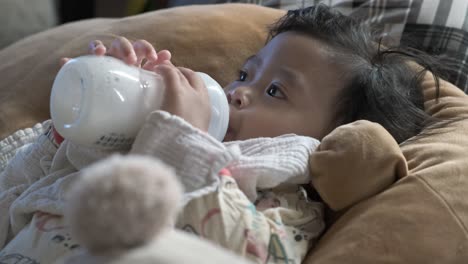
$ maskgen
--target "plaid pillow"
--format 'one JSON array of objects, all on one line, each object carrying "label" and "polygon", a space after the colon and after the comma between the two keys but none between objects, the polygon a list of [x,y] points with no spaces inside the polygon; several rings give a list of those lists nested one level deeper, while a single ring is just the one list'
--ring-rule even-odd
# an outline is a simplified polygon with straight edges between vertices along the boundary
[{"label": "plaid pillow", "polygon": [[454,84],[468,93],[468,0],[394,0],[390,1],[370,0],[247,0],[242,2],[246,2],[284,9],[294,9],[322,3],[335,7],[345,14],[359,18],[366,22],[373,24],[378,24],[385,43],[389,45],[398,43],[421,50],[433,55],[439,55],[441,61],[448,73],[447,80]]},{"label": "plaid pillow", "polygon": [[439,55],[443,64],[448,70],[448,80],[468,93],[468,1],[464,0],[413,0],[407,22],[401,39],[401,43],[427,52],[430,54]]}]

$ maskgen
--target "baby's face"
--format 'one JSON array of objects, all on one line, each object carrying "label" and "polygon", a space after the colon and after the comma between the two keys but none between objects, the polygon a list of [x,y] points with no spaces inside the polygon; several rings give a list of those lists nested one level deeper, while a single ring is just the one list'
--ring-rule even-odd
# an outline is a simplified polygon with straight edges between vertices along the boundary
[{"label": "baby's face", "polygon": [[320,139],[329,132],[331,123],[334,116],[334,108],[337,93],[345,85],[341,79],[342,73],[338,66],[330,61],[323,43],[308,36],[293,32],[286,32],[278,35],[256,54],[248,59],[240,72],[238,79],[225,88],[230,106],[230,118],[228,132],[224,141],[242,140],[259,137],[273,137],[290,133],[314,137]]}]

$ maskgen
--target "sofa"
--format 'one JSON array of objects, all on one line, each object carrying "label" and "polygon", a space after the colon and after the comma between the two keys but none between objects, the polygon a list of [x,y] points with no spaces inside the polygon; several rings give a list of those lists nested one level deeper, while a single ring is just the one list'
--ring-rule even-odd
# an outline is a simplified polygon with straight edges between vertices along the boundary
[{"label": "sofa", "polygon": [[[366,140],[366,133],[352,137],[340,137],[339,131],[322,143],[321,153],[310,161],[311,178],[315,188],[333,212],[333,219],[315,248],[310,251],[303,263],[468,263],[468,155],[468,98],[464,92],[449,82],[442,80],[438,99],[434,81],[428,73],[424,80],[425,109],[433,116],[448,118],[456,117],[457,120],[435,130],[428,136],[417,138],[396,148],[398,163],[376,158],[380,146],[386,142],[376,141],[371,150],[363,147],[362,140]],[[119,19],[93,19],[67,24],[26,38],[0,51],[0,71],[3,81],[0,85],[0,139],[7,139],[15,130],[27,128],[49,118],[48,101],[52,82],[59,68],[59,58],[85,54],[89,40],[102,39],[108,44],[116,35],[122,35],[134,40],[144,38],[160,49],[172,50],[174,64],[209,73],[223,85],[236,78],[238,69],[246,58],[254,53],[265,43],[267,26],[284,14],[284,10],[245,4],[223,4],[172,8]]]}]

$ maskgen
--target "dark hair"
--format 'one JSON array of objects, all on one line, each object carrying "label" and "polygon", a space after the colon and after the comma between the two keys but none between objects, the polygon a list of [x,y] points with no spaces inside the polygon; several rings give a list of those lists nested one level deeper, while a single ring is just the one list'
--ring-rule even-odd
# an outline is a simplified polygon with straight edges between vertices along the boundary
[{"label": "dark hair", "polygon": [[[344,67],[346,71],[343,76],[347,83],[344,88],[338,95],[338,101],[335,118],[331,128],[361,119],[372,121],[380,124],[400,143],[416,135],[425,127],[433,123],[434,119],[424,111],[424,101],[421,84],[421,80],[428,69],[432,72],[437,70],[433,67],[435,60],[429,56],[415,50],[385,47],[367,24],[341,14],[321,4],[316,6],[290,11],[270,28],[270,39],[283,32],[292,31],[307,35],[322,42],[331,48],[330,58]],[[423,67],[419,68],[410,65],[408,61],[414,61]],[[438,93],[439,89],[438,78],[434,74]]]}]

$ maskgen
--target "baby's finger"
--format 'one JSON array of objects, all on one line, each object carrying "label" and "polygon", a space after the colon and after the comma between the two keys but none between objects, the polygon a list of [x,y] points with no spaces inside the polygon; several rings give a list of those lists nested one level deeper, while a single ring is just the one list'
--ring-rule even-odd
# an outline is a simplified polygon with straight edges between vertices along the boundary
[{"label": "baby's finger", "polygon": [[134,65],[137,61],[137,58],[134,50],[132,45],[130,41],[124,37],[118,37],[112,42],[111,47],[109,50],[108,55],[115,57],[121,60],[122,60],[128,64]]},{"label": "baby's finger", "polygon": [[155,61],[157,60],[157,56],[156,51],[154,48],[148,41],[144,40],[139,40],[133,43],[133,47],[137,57],[137,65],[141,67],[141,63],[146,57],[147,61]]},{"label": "baby's finger", "polygon": [[173,91],[178,89],[181,78],[180,73],[178,69],[172,65],[166,64],[162,64],[155,67],[155,72],[159,74],[163,77],[166,87],[173,87],[169,89],[167,89],[168,94],[172,94]]},{"label": "baby's finger", "polygon": [[162,50],[157,53],[157,63],[160,63],[166,61],[170,61],[172,55],[171,54],[169,50]]},{"label": "baby's finger", "polygon": [[104,44],[99,40],[94,40],[90,42],[88,48],[88,53],[95,55],[101,56],[105,54],[106,52],[106,48]]},{"label": "baby's finger", "polygon": [[182,67],[178,67],[179,70],[183,75],[188,82],[189,82],[190,86],[197,90],[202,89],[200,88],[204,87],[204,84],[201,78],[197,73],[190,69]]},{"label": "baby's finger", "polygon": [[59,64],[60,64],[60,68],[61,67],[65,64],[71,59],[67,57],[62,57],[64,58],[61,58]]},{"label": "baby's finger", "polygon": [[156,66],[163,63],[167,63],[173,66],[172,62],[170,61],[171,57],[171,53],[167,50],[162,50],[157,53],[157,60],[153,61],[148,61],[141,67],[146,70],[151,70]]}]

